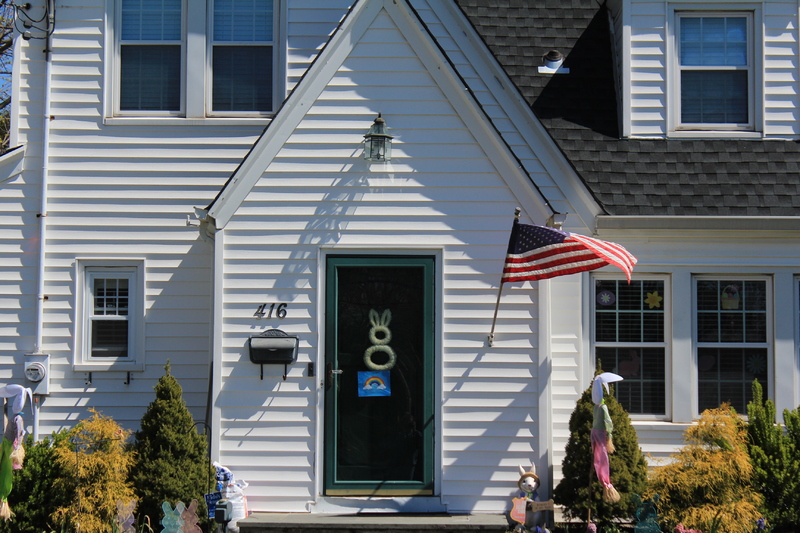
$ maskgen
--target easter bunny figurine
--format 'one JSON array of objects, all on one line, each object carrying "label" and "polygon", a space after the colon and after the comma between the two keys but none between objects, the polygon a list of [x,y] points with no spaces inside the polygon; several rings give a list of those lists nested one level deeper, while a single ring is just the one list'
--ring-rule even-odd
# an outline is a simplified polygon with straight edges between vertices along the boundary
[{"label": "easter bunny figurine", "polygon": [[519,468],[520,476],[517,487],[521,490],[520,497],[512,499],[513,505],[512,510],[509,514],[510,518],[519,523],[515,527],[515,531],[521,533],[527,530],[537,533],[549,532],[544,525],[541,510],[553,510],[553,501],[543,502],[538,502],[538,490],[540,482],[535,465],[532,461],[530,469],[526,471],[520,464]]}]

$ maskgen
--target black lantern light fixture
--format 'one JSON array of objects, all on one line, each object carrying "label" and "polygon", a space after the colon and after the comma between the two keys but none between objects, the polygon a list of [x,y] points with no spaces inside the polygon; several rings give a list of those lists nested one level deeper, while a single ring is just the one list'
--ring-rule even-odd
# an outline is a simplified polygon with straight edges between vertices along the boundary
[{"label": "black lantern light fixture", "polygon": [[372,161],[387,161],[391,160],[392,136],[388,134],[388,129],[385,122],[380,113],[370,128],[367,134],[364,135],[364,159]]}]

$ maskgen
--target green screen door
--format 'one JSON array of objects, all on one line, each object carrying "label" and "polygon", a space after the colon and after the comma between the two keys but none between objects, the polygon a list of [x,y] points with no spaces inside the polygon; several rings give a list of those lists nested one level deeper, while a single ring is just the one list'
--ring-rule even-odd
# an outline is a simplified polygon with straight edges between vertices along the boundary
[{"label": "green screen door", "polygon": [[325,405],[325,490],[327,495],[384,495],[407,496],[432,494],[434,434],[433,399],[434,386],[433,327],[434,261],[432,257],[383,256],[377,257],[331,256],[327,261]]}]

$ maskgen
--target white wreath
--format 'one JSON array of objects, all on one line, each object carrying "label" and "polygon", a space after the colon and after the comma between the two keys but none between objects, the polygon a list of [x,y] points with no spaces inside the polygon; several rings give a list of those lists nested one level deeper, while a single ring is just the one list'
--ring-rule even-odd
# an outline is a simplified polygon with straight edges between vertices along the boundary
[{"label": "white wreath", "polygon": [[[392,369],[395,365],[397,357],[394,351],[388,344],[391,340],[392,336],[388,326],[392,318],[391,311],[387,308],[380,317],[375,309],[369,311],[370,322],[372,326],[369,333],[369,338],[373,345],[366,350],[364,354],[364,360],[365,364],[370,370],[379,371]],[[372,361],[372,355],[377,352],[383,352],[387,354],[389,359],[385,364],[379,365]],[[376,334],[380,332],[383,334],[383,338],[379,339]]]},{"label": "white wreath", "polygon": [[[397,357],[395,353],[391,347],[387,345],[373,345],[365,351],[364,358],[365,365],[371,370],[377,371],[386,370],[391,370],[395,365]],[[383,352],[387,354],[389,358],[387,362],[381,365],[377,364],[372,361],[372,355],[377,352]]]}]

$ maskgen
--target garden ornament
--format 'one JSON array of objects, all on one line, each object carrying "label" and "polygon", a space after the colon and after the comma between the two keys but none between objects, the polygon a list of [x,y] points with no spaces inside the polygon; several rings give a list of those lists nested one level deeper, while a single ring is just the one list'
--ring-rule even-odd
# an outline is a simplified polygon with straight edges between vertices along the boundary
[{"label": "garden ornament", "polygon": [[631,494],[631,500],[636,506],[635,514],[636,522],[634,529],[634,533],[660,533],[660,527],[658,521],[656,509],[656,505],[660,498],[659,494],[655,494],[650,501],[643,502],[638,494]]},{"label": "garden ornament", "polygon": [[608,503],[614,503],[620,501],[620,496],[610,481],[609,461],[608,454],[615,452],[612,438],[613,424],[603,397],[603,387],[608,391],[608,383],[622,381],[622,377],[614,373],[606,372],[595,377],[592,386],[592,400],[595,405],[593,415],[593,423],[591,433],[591,439],[594,469],[598,479],[603,487],[603,500]]},{"label": "garden ornament", "polygon": [[0,446],[0,517],[7,520],[11,518],[12,514],[7,499],[12,489],[12,470],[21,468],[25,453],[22,443],[25,432],[22,412],[25,405],[26,396],[32,400],[32,390],[15,384],[0,387],[0,397],[9,398],[12,407],[13,417],[6,426]]},{"label": "garden ornament", "polygon": [[553,501],[539,502],[537,491],[540,485],[540,480],[536,473],[535,465],[532,461],[530,469],[526,471],[521,465],[519,466],[520,478],[517,484],[521,492],[520,497],[512,499],[512,509],[509,514],[510,518],[519,523],[514,530],[520,533],[528,529],[535,533],[542,533],[549,532],[544,526],[541,517],[541,511],[548,510],[553,510]]}]

